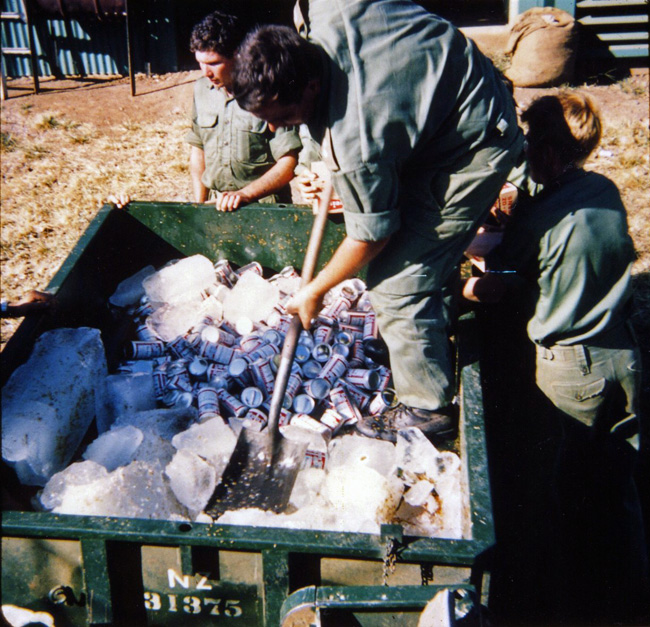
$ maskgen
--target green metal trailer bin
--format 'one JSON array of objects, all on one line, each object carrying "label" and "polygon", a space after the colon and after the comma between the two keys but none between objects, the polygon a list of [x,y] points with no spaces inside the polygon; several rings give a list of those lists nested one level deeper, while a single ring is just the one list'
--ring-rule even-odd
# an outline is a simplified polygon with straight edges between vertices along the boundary
[{"label": "green metal trailer bin", "polygon": [[[2,557],[2,603],[51,614],[57,627],[92,625],[274,626],[319,625],[416,625],[425,604],[443,587],[451,588],[460,607],[479,607],[488,595],[487,553],[495,542],[483,425],[483,406],[472,316],[459,319],[457,338],[461,425],[458,449],[463,463],[466,537],[462,539],[408,537],[399,525],[384,525],[379,535],[55,514],[33,510],[30,504],[36,490],[18,484],[12,470],[3,466]],[[124,321],[110,314],[107,302],[119,283],[149,264],[157,268],[171,260],[199,253],[213,260],[225,257],[238,266],[257,259],[269,272],[301,264],[313,221],[311,209],[290,205],[251,205],[232,213],[217,213],[212,207],[187,204],[132,202],[125,211],[107,205],[102,208],[47,288],[58,296],[55,310],[24,319],[2,353],[2,384],[29,355],[36,339],[44,332],[58,327],[92,327],[100,329],[110,371],[117,365],[128,329]],[[320,259],[327,260],[342,237],[345,229],[339,217],[331,216]]]}]

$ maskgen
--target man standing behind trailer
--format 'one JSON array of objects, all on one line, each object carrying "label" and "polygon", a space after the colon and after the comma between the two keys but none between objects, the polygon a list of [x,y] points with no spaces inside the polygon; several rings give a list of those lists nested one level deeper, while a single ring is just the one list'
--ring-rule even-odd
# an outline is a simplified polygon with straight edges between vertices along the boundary
[{"label": "man standing behind trailer", "polygon": [[273,132],[266,123],[240,108],[230,93],[230,75],[235,51],[245,35],[245,30],[237,17],[216,11],[205,18],[193,28],[190,41],[190,47],[204,75],[195,83],[192,116],[192,129],[185,138],[191,146],[190,167],[195,202],[206,202],[212,195],[216,196],[216,208],[221,211],[233,211],[243,204],[254,201],[275,202],[281,200],[276,194],[284,190],[294,175],[298,154],[302,145],[296,128],[285,128]]},{"label": "man standing behind trailer", "polygon": [[394,411],[358,423],[362,433],[393,440],[398,429],[415,425],[431,438],[454,435],[457,427],[453,376],[442,291],[522,152],[523,141],[511,95],[490,61],[452,25],[415,4],[404,0],[312,0],[300,3],[304,40],[288,27],[262,27],[249,34],[238,52],[232,87],[241,106],[268,121],[271,128],[305,122],[322,145],[323,156],[332,171],[334,186],[344,207],[347,235],[323,271],[289,303],[307,328],[320,309],[325,293],[340,281],[355,275],[368,264],[367,279],[382,335],[388,346],[395,386],[401,403]]}]

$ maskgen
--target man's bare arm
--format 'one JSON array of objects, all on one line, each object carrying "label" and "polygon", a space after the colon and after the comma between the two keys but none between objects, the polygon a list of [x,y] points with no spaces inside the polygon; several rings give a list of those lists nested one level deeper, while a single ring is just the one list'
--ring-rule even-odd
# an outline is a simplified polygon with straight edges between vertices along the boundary
[{"label": "man's bare arm", "polygon": [[202,176],[205,169],[205,158],[203,149],[191,145],[190,160],[190,173],[192,184],[194,200],[197,203],[203,203],[208,199],[209,191],[202,183]]},{"label": "man's bare arm", "polygon": [[293,151],[284,155],[266,172],[259,178],[237,191],[225,192],[220,194],[216,204],[217,211],[233,211],[243,204],[249,203],[274,193],[278,191],[292,180],[297,162],[297,151]]}]

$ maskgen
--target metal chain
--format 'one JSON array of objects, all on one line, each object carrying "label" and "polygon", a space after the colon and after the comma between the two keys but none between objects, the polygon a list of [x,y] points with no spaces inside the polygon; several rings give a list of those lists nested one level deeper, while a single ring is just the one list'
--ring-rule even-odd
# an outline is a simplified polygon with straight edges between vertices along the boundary
[{"label": "metal chain", "polygon": [[389,537],[386,540],[383,559],[383,570],[382,581],[384,586],[388,586],[388,577],[395,571],[398,552],[399,543],[396,538]]}]

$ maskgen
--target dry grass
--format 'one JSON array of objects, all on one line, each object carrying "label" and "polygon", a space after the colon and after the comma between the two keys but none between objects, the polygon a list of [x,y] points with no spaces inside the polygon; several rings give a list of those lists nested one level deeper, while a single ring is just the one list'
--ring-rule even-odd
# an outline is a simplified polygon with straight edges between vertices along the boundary
[{"label": "dry grass", "polygon": [[[126,123],[100,128],[68,119],[57,111],[36,114],[27,107],[16,110],[3,110],[2,121],[1,257],[2,269],[2,297],[11,300],[17,299],[30,289],[44,289],[98,210],[112,193],[124,192],[139,200],[190,200],[188,165],[189,149],[183,138],[188,124],[186,116],[171,113],[154,123]],[[21,321],[2,319],[2,345],[6,342]]]}]

